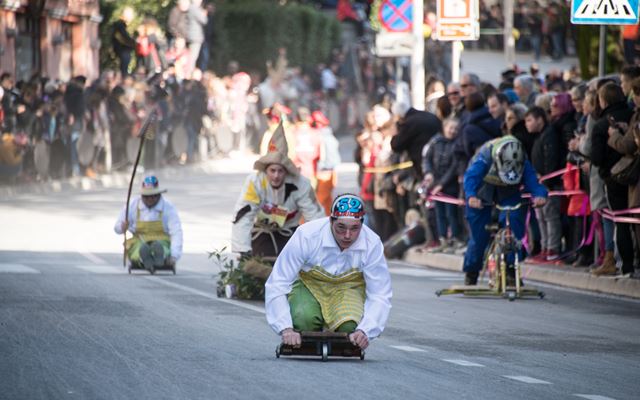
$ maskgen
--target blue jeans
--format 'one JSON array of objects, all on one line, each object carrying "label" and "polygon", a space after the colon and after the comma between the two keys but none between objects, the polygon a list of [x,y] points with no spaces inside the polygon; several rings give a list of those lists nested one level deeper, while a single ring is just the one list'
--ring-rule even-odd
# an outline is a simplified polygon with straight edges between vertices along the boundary
[{"label": "blue jeans", "polygon": [[554,58],[558,59],[563,57],[563,32],[555,32],[551,34],[553,58]]},{"label": "blue jeans", "polygon": [[438,234],[440,238],[447,238],[448,228],[451,228],[452,238],[460,238],[460,230],[458,218],[458,207],[457,205],[441,202],[436,202],[435,207]]},{"label": "blue jeans", "polygon": [[604,239],[605,243],[605,251],[614,251],[614,233],[615,223],[611,220],[607,218],[602,218],[603,232]]},{"label": "blue jeans", "polygon": [[117,57],[119,58],[120,64],[120,71],[122,76],[124,77],[124,76],[128,75],[128,71],[129,65],[132,57],[131,53],[132,54],[131,50],[122,50],[117,53]]},{"label": "blue jeans", "polygon": [[[482,271],[484,254],[489,243],[490,233],[485,229],[491,222],[492,207],[485,207],[481,209],[475,209],[467,206],[465,210],[465,216],[469,226],[471,235],[464,258],[463,267],[463,272],[478,272]],[[525,218],[526,208],[522,208],[510,212],[510,225],[513,233],[517,239],[523,239],[525,231]],[[506,212],[502,211],[499,215],[499,225],[503,227],[506,220]],[[524,255],[522,250],[519,255],[519,259],[522,260]],[[506,262],[513,262],[512,257],[508,257]]]},{"label": "blue jeans", "polygon": [[540,59],[541,51],[542,36],[534,35],[529,38],[534,54],[534,58],[537,62]]}]

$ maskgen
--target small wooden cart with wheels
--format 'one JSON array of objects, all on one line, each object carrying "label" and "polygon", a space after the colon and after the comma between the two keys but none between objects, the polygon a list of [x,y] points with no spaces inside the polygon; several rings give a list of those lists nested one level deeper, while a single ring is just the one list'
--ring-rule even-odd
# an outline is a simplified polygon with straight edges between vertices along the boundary
[{"label": "small wooden cart with wheels", "polygon": [[155,267],[150,270],[146,269],[140,262],[136,262],[130,261],[129,262],[127,269],[130,275],[132,270],[147,270],[152,275],[154,275],[156,271],[172,271],[173,275],[176,275],[176,266],[175,264],[171,265],[165,265],[161,267]]},{"label": "small wooden cart with wheels", "polygon": [[347,333],[337,332],[301,332],[302,342],[301,346],[295,347],[281,343],[277,347],[275,352],[277,357],[286,356],[321,357],[322,361],[328,361],[329,357],[358,357],[363,361],[366,353],[358,346],[352,344]]}]

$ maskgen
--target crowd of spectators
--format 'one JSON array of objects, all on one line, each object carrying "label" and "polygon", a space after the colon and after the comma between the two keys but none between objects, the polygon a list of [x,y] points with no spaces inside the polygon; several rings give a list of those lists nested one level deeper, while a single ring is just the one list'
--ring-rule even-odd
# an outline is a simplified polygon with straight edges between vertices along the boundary
[{"label": "crowd of spectators", "polygon": [[530,259],[542,263],[564,263],[579,267],[590,267],[594,275],[632,274],[639,265],[640,233],[637,208],[640,204],[638,149],[640,145],[640,66],[627,66],[617,75],[584,82],[571,70],[559,76],[553,74],[542,77],[534,66],[531,71],[521,71],[515,66],[503,72],[499,87],[483,82],[473,73],[464,74],[458,83],[446,84],[434,77],[428,85],[427,111],[414,110],[404,101],[376,104],[368,114],[364,128],[356,137],[358,147],[356,156],[361,168],[360,178],[361,194],[374,217],[367,221],[385,241],[407,225],[405,219],[408,209],[420,209],[426,222],[428,239],[421,251],[454,253],[462,251],[467,233],[462,218],[462,178],[469,162],[479,147],[486,142],[504,135],[513,135],[521,141],[541,182],[553,193],[545,206],[530,213],[528,245]]},{"label": "crowd of spectators", "polygon": [[280,49],[272,61],[266,60],[266,74],[245,70],[235,61],[230,62],[225,75],[218,76],[205,68],[208,64],[214,7],[197,0],[180,0],[171,11],[166,30],[151,16],[143,16],[134,34],[130,34],[130,25],[136,16],[133,8],[125,7],[117,21],[111,27],[112,45],[119,64],[116,70],[104,69],[96,81],[90,82],[78,75],[67,82],[38,76],[16,82],[10,73],[2,73],[0,125],[3,133],[0,156],[0,181],[13,183],[81,176],[92,176],[114,170],[124,170],[134,161],[139,140],[135,137],[151,109],[157,109],[158,120],[154,140],[147,145],[143,155],[143,166],[150,167],[186,163],[235,150],[258,152],[263,133],[269,129],[267,113],[277,104],[286,105],[296,116],[300,107],[326,114],[334,131],[353,129],[360,123],[356,92],[372,96],[386,89],[391,78],[385,61],[375,61],[363,43],[347,49],[336,48],[325,63],[313,66],[291,66],[288,62],[286,49]]}]

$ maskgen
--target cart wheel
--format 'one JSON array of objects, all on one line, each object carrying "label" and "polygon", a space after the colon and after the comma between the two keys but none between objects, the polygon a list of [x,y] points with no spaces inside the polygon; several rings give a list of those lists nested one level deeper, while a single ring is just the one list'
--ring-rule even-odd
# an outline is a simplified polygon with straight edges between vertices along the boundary
[{"label": "cart wheel", "polygon": [[545,295],[545,293],[543,292],[539,292],[539,293],[538,295],[540,299],[544,299]]},{"label": "cart wheel", "polygon": [[153,275],[155,274],[155,267],[154,269],[153,267],[149,269],[150,274]]},{"label": "cart wheel", "polygon": [[510,302],[515,300],[516,298],[516,293],[514,292],[509,292],[508,295],[508,299]]},{"label": "cart wheel", "polygon": [[175,266],[173,267],[172,268],[173,275],[176,275],[176,270]]},{"label": "cart wheel", "polygon": [[323,343],[322,346],[322,361],[324,362],[328,361],[328,345],[327,343]]},{"label": "cart wheel", "polygon": [[360,360],[364,360],[365,358],[365,352],[366,351],[362,350],[361,349]]},{"label": "cart wheel", "polygon": [[128,270],[128,274],[131,274],[131,268],[129,265],[127,269]]},{"label": "cart wheel", "polygon": [[439,297],[441,296],[442,292],[442,290],[439,290],[435,292],[436,296]]},{"label": "cart wheel", "polygon": [[280,356],[280,345],[278,345],[275,350],[276,358],[278,358],[279,360]]}]

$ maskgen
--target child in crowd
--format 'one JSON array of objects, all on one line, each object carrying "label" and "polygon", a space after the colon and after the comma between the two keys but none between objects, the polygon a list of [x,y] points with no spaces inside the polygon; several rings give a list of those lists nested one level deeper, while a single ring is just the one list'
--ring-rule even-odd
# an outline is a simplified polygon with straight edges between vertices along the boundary
[{"label": "child in crowd", "polygon": [[[428,187],[430,195],[445,195],[456,199],[459,194],[458,170],[457,160],[453,153],[455,139],[458,135],[459,121],[455,118],[447,118],[443,124],[443,133],[439,133],[429,141],[423,161],[423,168],[425,172],[424,185]],[[464,247],[461,237],[461,230],[457,205],[439,201],[435,201],[435,206],[438,235],[440,242],[440,246],[434,248],[430,251],[453,252],[457,249]],[[449,230],[452,235],[449,237]]]}]

